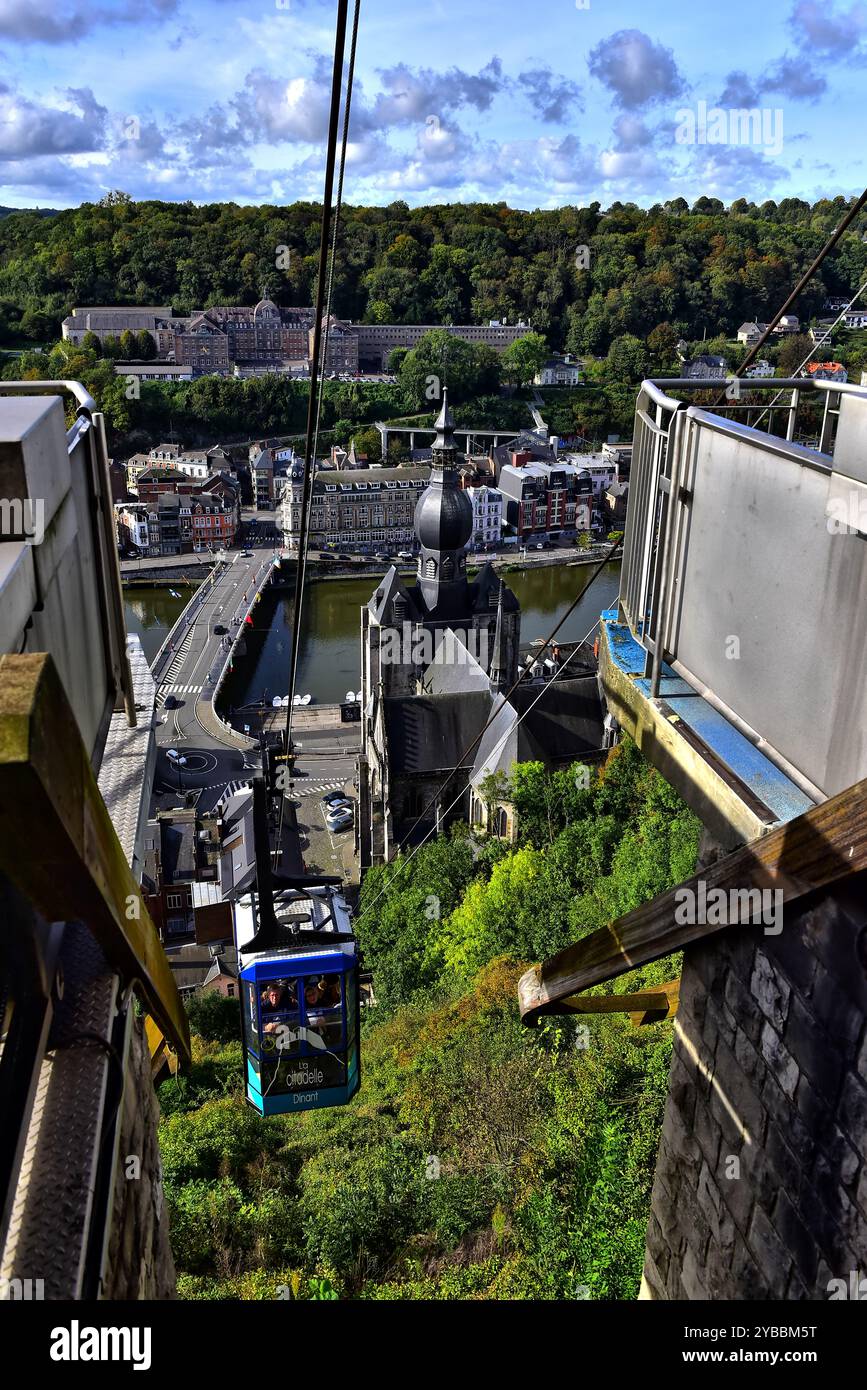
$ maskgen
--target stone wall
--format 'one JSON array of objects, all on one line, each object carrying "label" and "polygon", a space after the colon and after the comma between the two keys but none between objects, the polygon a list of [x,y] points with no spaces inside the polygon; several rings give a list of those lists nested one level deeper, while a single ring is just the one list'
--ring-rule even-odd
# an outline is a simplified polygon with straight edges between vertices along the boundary
[{"label": "stone wall", "polygon": [[770,934],[761,925],[723,930],[685,953],[668,1100],[653,1189],[642,1297],[672,1299],[824,1299],[843,1296],[835,1278],[850,1289],[867,1271],[867,877],[861,874],[842,890],[816,894],[784,912],[780,934]]},{"label": "stone wall", "polygon": [[120,1144],[102,1297],[110,1299],[170,1299],[175,1297],[175,1271],[169,1240],[167,1207],[163,1196],[162,1173],[157,1138],[159,1106],[151,1079],[150,1058],[140,1018],[133,1021],[120,1128]]}]

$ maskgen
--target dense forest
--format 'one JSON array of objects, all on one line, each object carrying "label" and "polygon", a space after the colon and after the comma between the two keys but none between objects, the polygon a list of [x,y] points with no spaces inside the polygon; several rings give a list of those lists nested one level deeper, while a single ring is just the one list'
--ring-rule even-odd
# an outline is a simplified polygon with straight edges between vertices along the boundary
[{"label": "dense forest", "polygon": [[[409,860],[370,870],[363,885],[356,926],[378,999],[364,1023],[362,1090],[347,1107],[263,1121],[244,1105],[236,1002],[205,994],[190,1003],[195,1061],[189,1073],[161,1084],[161,1150],[181,1297],[197,1299],[495,1299],[633,1299],[640,1281],[651,1182],[666,1092],[671,1040],[670,1022],[635,1028],[621,1015],[546,1020],[534,1031],[520,1026],[515,984],[526,963],[546,955],[686,877],[694,866],[699,824],[631,743],[617,747],[590,783],[574,769],[550,773],[537,763],[513,768],[511,791],[521,819],[518,844],[471,837],[465,826],[434,841]],[[669,958],[616,982],[618,991],[676,976],[679,962]]]},{"label": "dense forest", "polygon": [[[489,349],[430,334],[416,350],[394,353],[397,387],[327,385],[322,414],[322,444],[355,442],[374,461],[380,456],[374,420],[430,416],[426,387],[432,373],[445,377],[462,424],[510,428],[530,423],[521,390],[533,375],[529,368],[550,350],[569,350],[585,360],[586,388],[547,401],[551,431],[596,445],[610,434],[631,435],[635,384],[645,376],[675,373],[679,338],[694,350],[719,351],[736,368],[745,351],[731,341],[741,321],[771,315],[847,209],[845,199],[754,204],[701,198],[690,209],[682,198],[644,211],[631,204],[523,212],[498,204],[345,208],[335,265],[334,310],[354,320],[443,324],[499,319],[528,321],[532,329],[501,358]],[[285,208],[133,202],[121,193],[57,214],[18,211],[0,219],[0,343],[26,349],[3,363],[3,377],[82,379],[106,414],[112,448],[122,458],[168,433],[192,446],[301,431],[306,415],[306,384],[274,377],[135,384],[116,378],[108,346],[95,339],[79,348],[58,341],[61,320],[77,303],[162,304],[181,312],[218,303],[254,303],[264,289],[282,305],[310,305],[315,293],[320,208],[303,202]],[[854,223],[796,305],[804,323],[820,311],[828,295],[852,294],[867,278],[867,213]],[[867,365],[867,335],[838,332],[823,353],[843,360],[853,380]],[[801,364],[813,344],[798,334],[764,352],[782,375]],[[122,355],[136,357],[132,340]]]},{"label": "dense forest", "polygon": [[[335,268],[334,311],[353,320],[442,324],[524,318],[556,349],[604,355],[615,338],[628,333],[644,339],[663,323],[688,340],[733,333],[742,320],[765,317],[780,304],[849,206],[842,197],[810,204],[795,197],[756,205],[740,198],[727,209],[719,200],[702,197],[690,208],[682,198],[643,211],[632,203],[521,212],[501,203],[409,207],[401,200],[384,207],[344,207]],[[215,304],[254,304],[264,288],[282,305],[310,305],[315,292],[320,210],[314,203],[252,207],[135,201],[117,192],[100,201],[50,215],[22,210],[0,219],[0,341],[44,343],[58,337],[60,322],[75,304],[168,304],[181,313]],[[867,214],[861,214],[808,288],[797,311],[804,320],[817,311],[827,295],[853,292],[867,277]]]}]

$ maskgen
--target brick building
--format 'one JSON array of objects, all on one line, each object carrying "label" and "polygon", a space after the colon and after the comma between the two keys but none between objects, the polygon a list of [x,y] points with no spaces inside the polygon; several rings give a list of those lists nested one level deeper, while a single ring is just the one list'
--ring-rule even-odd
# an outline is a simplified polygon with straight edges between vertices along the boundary
[{"label": "brick building", "polygon": [[499,476],[499,486],[504,502],[503,522],[522,540],[555,538],[590,530],[592,515],[593,483],[590,473],[575,464],[557,463],[521,462],[502,466]]}]

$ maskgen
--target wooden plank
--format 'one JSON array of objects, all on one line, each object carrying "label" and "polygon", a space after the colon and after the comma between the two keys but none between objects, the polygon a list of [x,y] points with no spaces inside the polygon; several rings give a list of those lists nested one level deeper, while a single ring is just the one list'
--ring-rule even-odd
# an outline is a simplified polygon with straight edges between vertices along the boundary
[{"label": "wooden plank", "polygon": [[728,894],[753,888],[779,890],[782,906],[793,903],[811,891],[831,885],[867,869],[867,778],[836,796],[729,855],[686,881],[570,946],[524,974],[517,986],[522,1019],[530,1027],[542,1013],[556,1013],[562,1000],[727,928],[749,924],[752,914],[742,911],[740,902],[726,923],[677,923],[678,895],[687,889],[697,894],[703,882],[708,893],[719,888]]},{"label": "wooden plank", "polygon": [[103,801],[75,719],[52,659],[49,654],[0,655],[0,868],[48,920],[79,920],[89,927],[110,962],[127,981],[136,980],[150,1013],[183,1059],[189,1058],[188,1022],[168,962],[138,885],[133,877]]}]

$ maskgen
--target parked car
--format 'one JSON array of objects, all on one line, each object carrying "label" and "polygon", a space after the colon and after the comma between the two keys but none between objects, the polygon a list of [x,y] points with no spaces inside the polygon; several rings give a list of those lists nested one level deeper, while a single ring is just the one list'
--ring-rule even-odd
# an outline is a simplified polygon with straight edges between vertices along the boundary
[{"label": "parked car", "polygon": [[401,550],[398,553],[398,558],[404,560],[413,560],[413,551]]},{"label": "parked car", "polygon": [[333,832],[339,832],[348,829],[353,825],[354,817],[352,810],[344,807],[339,807],[334,813],[327,816],[326,821],[327,828]]},{"label": "parked car", "polygon": [[352,803],[350,798],[339,792],[333,791],[328,793],[322,798],[321,802],[326,814],[333,812],[339,807],[351,807]]},{"label": "parked car", "polygon": [[214,635],[223,635],[227,633],[228,629],[224,624],[218,623],[214,623],[212,631]]}]

